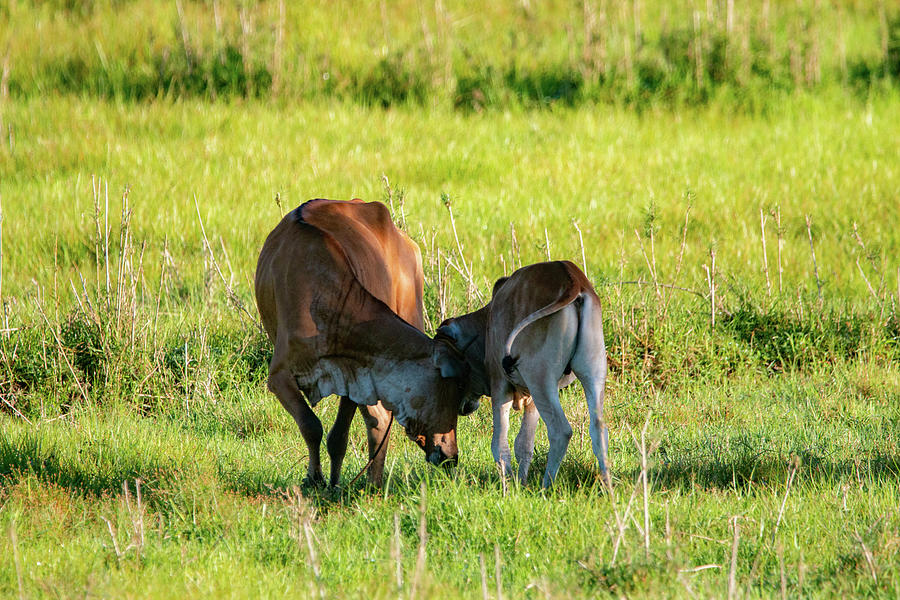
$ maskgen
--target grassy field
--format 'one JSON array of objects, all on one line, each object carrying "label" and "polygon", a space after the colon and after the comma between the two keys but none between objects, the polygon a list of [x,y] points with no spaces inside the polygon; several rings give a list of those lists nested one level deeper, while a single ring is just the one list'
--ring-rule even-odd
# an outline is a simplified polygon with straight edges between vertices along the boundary
[{"label": "grassy field", "polygon": [[[504,597],[586,594],[727,596],[737,516],[736,594],[845,595],[895,596],[900,590],[898,305],[897,274],[898,104],[891,97],[863,104],[839,97],[798,97],[777,116],[752,119],[709,110],[639,116],[621,109],[477,114],[414,110],[386,112],[339,104],[281,108],[257,104],[117,104],[65,98],[16,102],[5,113],[16,134],[2,148],[4,314],[0,512],[0,588],[5,596],[285,595],[394,596],[400,568],[403,595],[482,596],[480,558],[484,556],[488,594],[495,595],[497,554]],[[612,373],[607,406],[616,497],[611,500],[595,478],[582,394],[576,387],[563,397],[576,433],[553,492],[538,490],[546,439],[542,429],[531,483],[504,494],[489,454],[490,418],[486,408],[460,423],[461,465],[448,477],[427,467],[414,446],[395,433],[388,460],[389,484],[380,492],[355,485],[339,492],[300,489],[306,452],[293,423],[264,386],[268,346],[234,302],[255,313],[249,285],[258,248],[281,212],[312,196],[385,198],[385,174],[396,206],[425,254],[429,322],[461,312],[517,259],[527,264],[549,255],[582,262],[578,222],[588,271],[603,299]],[[460,260],[441,192],[448,192],[464,259],[472,265],[477,294],[447,262]],[[636,444],[648,413],[649,487],[645,512]],[[364,434],[356,422],[344,482],[364,465]],[[716,325],[712,327],[705,265],[710,265],[715,251]],[[764,273],[759,210],[765,211],[770,294]],[[420,510],[426,517],[425,561],[417,566]],[[700,295],[653,285],[653,264],[659,282],[697,291]],[[325,402],[321,414],[328,423],[337,407]],[[127,188],[128,214],[122,227],[122,193]],[[815,265],[805,218],[811,218]]]},{"label": "grassy field", "polygon": [[[731,48],[752,32],[775,41],[753,51],[774,68],[740,80],[740,60],[725,81],[667,67],[678,101],[641,79],[641,65],[693,22],[689,4],[632,3],[621,15],[603,2],[498,5],[483,15],[465,3],[389,3],[358,11],[287,3],[284,63],[275,62],[279,2],[246,5],[243,30],[238,5],[192,2],[34,3],[19,1],[0,8],[0,40],[10,49],[0,71],[0,597],[462,597],[898,597],[900,591],[900,99],[891,74],[895,18],[876,3],[771,3],[771,29],[738,10]],[[561,396],[575,433],[553,490],[539,489],[548,443],[541,425],[529,484],[502,486],[490,454],[490,406],[459,422],[460,465],[449,474],[429,467],[416,447],[395,430],[388,455],[384,490],[350,482],[366,461],[366,437],[359,419],[353,424],[342,489],[303,488],[307,452],[295,424],[264,385],[271,348],[259,331],[251,285],[258,249],[284,212],[312,197],[382,199],[423,250],[427,327],[480,305],[495,279],[521,264],[565,257],[584,267],[601,297],[611,373],[606,404],[614,495],[602,489],[590,445],[583,392],[576,384]],[[258,91],[239,78],[214,80],[208,59],[233,46],[242,50],[232,67],[263,66]],[[709,53],[726,27],[726,3],[706,3],[715,11],[698,13]],[[568,98],[533,84],[537,75],[579,74],[578,93]],[[581,18],[606,33],[609,76],[598,75],[600,45],[584,44]],[[337,34],[327,61],[333,87],[322,84],[323,56],[310,52],[345,24],[360,35]],[[639,11],[647,47],[633,48],[637,83],[623,72]],[[472,70],[497,75],[480,81],[483,102],[462,94]],[[193,88],[184,74],[194,68],[213,86]],[[330,425],[338,404],[325,400],[316,411]],[[422,97],[402,96],[403,83],[419,79]],[[216,28],[210,4],[222,9],[223,27]],[[842,72],[841,40],[850,65]],[[412,78],[391,79],[395,67]]]}]

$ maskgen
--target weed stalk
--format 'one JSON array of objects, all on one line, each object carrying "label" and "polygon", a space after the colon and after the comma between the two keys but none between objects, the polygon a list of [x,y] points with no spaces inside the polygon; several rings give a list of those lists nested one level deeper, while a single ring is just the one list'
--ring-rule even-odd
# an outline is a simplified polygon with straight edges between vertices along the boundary
[{"label": "weed stalk", "polygon": [[818,299],[820,306],[823,300],[822,285],[820,280],[816,257],[813,242],[813,238],[811,230],[811,220],[808,214],[806,216],[806,224],[808,235],[815,275],[818,292]]},{"label": "weed stalk", "polygon": [[393,520],[394,528],[392,544],[391,549],[392,559],[395,565],[395,583],[398,596],[401,592],[403,587],[403,570],[401,558],[402,552],[399,519],[399,513],[395,512]]}]

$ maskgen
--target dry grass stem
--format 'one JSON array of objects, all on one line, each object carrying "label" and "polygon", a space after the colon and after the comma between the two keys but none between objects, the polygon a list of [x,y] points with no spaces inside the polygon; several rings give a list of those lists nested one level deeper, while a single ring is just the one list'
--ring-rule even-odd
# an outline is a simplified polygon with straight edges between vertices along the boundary
[{"label": "dry grass stem", "polygon": [[413,582],[410,598],[417,598],[418,591],[425,573],[426,564],[427,526],[426,518],[427,506],[427,490],[424,480],[420,487],[419,528],[418,530],[419,542]]},{"label": "dry grass stem", "polygon": [[857,530],[854,530],[854,539],[860,546],[871,576],[874,582],[877,583],[878,579],[873,554],[864,541]]},{"label": "dry grass stem", "polygon": [[780,506],[778,516],[772,534],[772,539],[774,540],[783,517],[786,502],[798,469],[795,463],[787,476],[785,493]]},{"label": "dry grass stem", "polygon": [[481,582],[482,600],[488,600],[489,596],[488,595],[486,568],[484,554],[480,552],[479,557],[480,572],[481,578]]},{"label": "dry grass stem", "polygon": [[264,333],[261,323],[249,312],[242,301],[225,278],[219,265],[207,236],[199,208],[198,199],[195,193],[193,198],[200,228],[204,243],[204,248],[225,289],[226,296],[235,308],[239,309],[241,315],[246,317],[250,324],[255,326],[260,333]]},{"label": "dry grass stem", "polygon": [[627,524],[631,514],[631,510],[641,482],[640,477],[635,484],[627,505],[625,511],[624,515],[621,516],[615,503],[615,498],[611,482],[608,478],[601,478],[606,486],[609,493],[614,515],[617,525],[617,535],[615,539],[614,546],[613,555],[610,562],[610,567],[614,566],[617,558],[618,552],[628,526]]},{"label": "dry grass stem", "polygon": [[873,288],[869,280],[865,274],[863,269],[860,264],[859,257],[857,257],[855,262],[862,277],[866,285],[869,292],[872,296],[874,300],[880,304],[883,304],[882,300],[878,296],[878,295]]},{"label": "dry grass stem", "polygon": [[[635,229],[634,232],[639,242],[642,254],[653,281],[655,287],[658,300],[661,301],[662,299],[659,282],[655,267],[655,258],[652,262],[646,251],[642,239],[637,229]],[[651,245],[652,243],[652,236],[651,238]]]},{"label": "dry grass stem", "polygon": [[519,245],[516,234],[514,224],[510,221],[510,232],[511,254],[511,259],[512,269],[522,268],[522,264]]},{"label": "dry grass stem", "polygon": [[734,599],[736,592],[736,582],[737,560],[740,535],[739,518],[735,516],[731,518],[733,533],[733,537],[728,584],[728,599]]},{"label": "dry grass stem", "polygon": [[699,566],[679,569],[679,573],[694,573],[706,570],[713,569],[717,569],[722,568],[721,565],[715,564],[707,564]]},{"label": "dry grass stem", "polygon": [[[683,263],[683,257],[686,245],[686,236],[687,236],[691,206],[689,205],[685,213],[685,221],[682,230],[682,237],[674,275],[671,284],[661,284],[661,286],[671,289],[678,289],[688,291],[677,286]],[[666,301],[664,306],[663,313],[666,319],[668,316],[668,310],[671,299],[671,295],[667,295]],[[694,291],[698,295],[702,295]]]},{"label": "dry grass stem", "polygon": [[766,244],[766,231],[765,233],[766,218],[762,209],[760,209],[761,238],[762,244],[763,263],[766,285],[767,295],[771,296],[771,286],[770,282],[768,264]]},{"label": "dry grass stem", "polygon": [[806,224],[814,269],[818,292],[818,298],[820,305],[823,300],[822,286],[819,274],[815,252],[813,242],[813,238],[811,230],[811,220],[808,214],[806,217]]},{"label": "dry grass stem", "polygon": [[106,523],[109,535],[112,542],[114,551],[119,562],[123,558],[123,553],[121,552],[116,538],[116,534],[115,529],[110,521],[105,517],[101,515],[100,518]]},{"label": "dry grass stem", "polygon": [[495,543],[494,547],[495,561],[495,572],[496,594],[496,600],[502,600],[502,590],[501,567],[501,556],[499,544]]},{"label": "dry grass stem", "polygon": [[582,232],[578,224],[577,220],[573,219],[572,221],[573,225],[577,232],[579,237],[579,244],[581,253],[582,261],[582,267],[585,275],[589,278],[588,270],[586,260],[585,250]]},{"label": "dry grass stem", "polygon": [[783,546],[780,541],[779,541],[776,547],[777,558],[779,566],[780,588],[780,592],[782,600],[786,600],[787,596],[787,585],[784,565]]},{"label": "dry grass stem", "polygon": [[311,566],[317,586],[319,598],[325,598],[325,593],[321,578],[321,573],[313,538],[313,532],[308,517],[303,520],[302,526],[310,561]]},{"label": "dry grass stem", "polygon": [[14,520],[10,527],[10,535],[16,574],[18,592],[20,600],[24,600],[25,596],[22,573],[21,562],[18,549],[18,543],[15,525],[15,521]]},{"label": "dry grass stem", "polygon": [[[476,296],[479,302],[484,303],[484,297],[475,283],[470,266],[466,261],[460,243],[454,217],[452,210],[452,202],[450,196],[446,194],[442,194],[442,200],[448,211],[455,242],[460,261],[462,267],[460,268],[453,265],[456,269],[467,282],[466,305],[467,303],[467,310],[471,303],[471,299],[472,295]],[[447,257],[449,263],[451,257]]]}]

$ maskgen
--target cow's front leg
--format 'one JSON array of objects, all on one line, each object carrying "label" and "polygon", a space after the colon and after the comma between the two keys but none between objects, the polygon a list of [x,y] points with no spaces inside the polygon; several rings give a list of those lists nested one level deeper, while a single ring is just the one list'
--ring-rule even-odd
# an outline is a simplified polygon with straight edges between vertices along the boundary
[{"label": "cow's front leg", "polygon": [[268,386],[271,392],[278,398],[282,405],[294,419],[298,426],[308,448],[309,458],[308,474],[306,479],[309,484],[318,486],[324,484],[324,479],[322,475],[320,459],[320,449],[323,430],[320,420],[313,412],[306,400],[302,395],[291,373],[286,369],[279,367],[277,357],[272,362],[268,379]]},{"label": "cow's front leg", "polygon": [[367,472],[367,479],[370,485],[381,487],[383,480],[383,472],[390,432],[389,427],[391,420],[391,413],[380,403],[370,406],[360,406],[359,409],[365,421],[368,435],[369,459],[371,463]]},{"label": "cow's front leg", "polygon": [[514,442],[514,448],[516,457],[518,464],[518,473],[519,481],[524,485],[526,482],[531,462],[533,458],[536,430],[539,419],[539,415],[533,401],[529,401],[525,403],[522,422],[520,430]]},{"label": "cow's front leg", "polygon": [[341,396],[337,416],[326,440],[326,445],[330,460],[330,484],[333,488],[339,484],[342,465],[345,456],[348,443],[349,431],[356,408],[356,404],[348,397]]},{"label": "cow's front leg", "polygon": [[511,456],[508,444],[509,418],[510,409],[512,404],[512,394],[504,390],[496,390],[492,396],[493,427],[491,447],[494,459],[503,476],[512,476]]}]

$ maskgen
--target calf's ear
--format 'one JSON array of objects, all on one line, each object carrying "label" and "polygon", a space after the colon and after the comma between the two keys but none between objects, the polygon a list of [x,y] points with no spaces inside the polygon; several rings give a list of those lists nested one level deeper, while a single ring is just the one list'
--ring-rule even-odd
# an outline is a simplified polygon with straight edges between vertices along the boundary
[{"label": "calf's ear", "polygon": [[496,295],[499,290],[503,285],[510,277],[506,276],[498,279],[495,283],[492,290],[492,297],[496,296]]},{"label": "calf's ear", "polygon": [[433,359],[434,366],[439,369],[442,377],[447,378],[468,376],[469,367],[457,349],[453,347],[449,342],[436,339],[434,344]]},{"label": "calf's ear", "polygon": [[435,340],[446,340],[455,345],[459,343],[459,328],[453,319],[447,319],[437,328],[435,335]]}]

